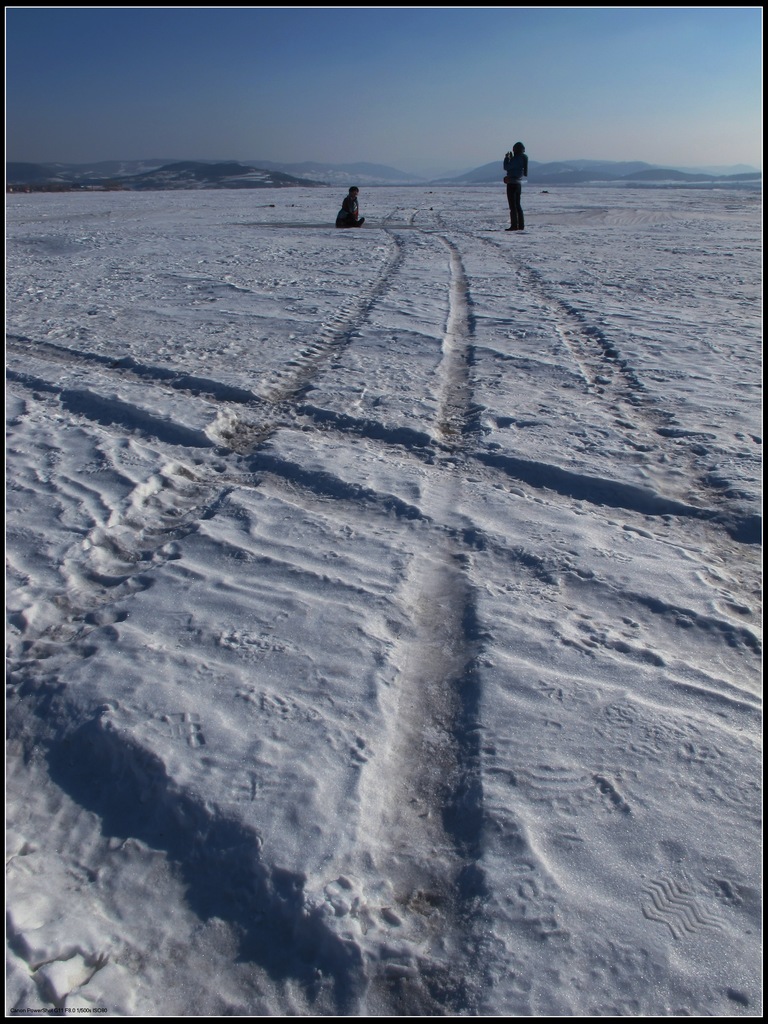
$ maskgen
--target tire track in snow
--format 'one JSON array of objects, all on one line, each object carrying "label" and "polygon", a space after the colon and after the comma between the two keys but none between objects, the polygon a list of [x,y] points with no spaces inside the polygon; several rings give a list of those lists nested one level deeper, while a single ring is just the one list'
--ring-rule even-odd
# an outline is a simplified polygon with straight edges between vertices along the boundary
[{"label": "tire track in snow", "polygon": [[[502,243],[480,236],[472,236],[474,240],[504,254],[517,273],[526,283],[526,292],[537,296],[551,315],[554,332],[578,369],[588,390],[617,406],[631,406],[625,425],[631,431],[650,432],[655,438],[659,427],[668,426],[669,416],[649,406],[645,386],[637,372],[621,354],[616,344],[602,328],[590,322],[588,317],[574,306],[557,295],[538,270],[511,253]],[[628,440],[631,447],[637,447],[637,440],[629,433]]]},{"label": "tire track in snow", "polygon": [[273,405],[295,400],[327,365],[339,357],[343,351],[353,340],[356,332],[367,319],[374,304],[387,291],[403,260],[403,248],[394,236],[387,231],[387,235],[392,245],[392,254],[377,280],[362,297],[356,296],[345,303],[321,324],[316,339],[287,362],[288,369],[278,371],[273,381],[266,386],[263,394],[264,400]]},{"label": "tire track in snow", "polygon": [[[656,462],[673,463],[679,467],[675,472],[665,471],[665,488],[674,487],[675,480],[697,480],[698,499],[691,503],[687,484],[684,493],[667,497],[651,489],[629,486],[614,486],[613,482],[572,473],[560,467],[518,458],[482,453],[477,456],[490,465],[496,465],[534,486],[546,486],[557,492],[590,500],[590,494],[598,494],[598,502],[603,503],[608,494],[613,505],[641,512],[656,507],[654,514],[670,514],[703,519],[719,525],[740,543],[760,544],[762,535],[762,516],[733,505],[708,472],[702,473],[701,457],[708,454],[708,444],[714,436],[695,434],[673,427],[674,413],[657,407],[637,372],[621,354],[607,332],[589,321],[586,315],[555,294],[537,270],[523,263],[521,257],[512,255],[501,243],[465,232],[459,232],[468,240],[504,253],[519,275],[528,280],[528,292],[538,295],[544,306],[552,312],[555,333],[567,350],[583,378],[586,391],[603,402],[613,411],[615,428],[624,439],[628,449],[638,452],[657,453]],[[696,445],[679,443],[696,440]]]},{"label": "tire track in snow", "polygon": [[[213,401],[213,407],[222,406],[218,421],[205,433],[170,421],[163,421],[130,402],[105,397],[86,388],[58,388],[61,401],[79,415],[148,432],[170,444],[208,447],[216,442],[243,455],[255,451],[279,429],[302,413],[312,413],[299,405],[302,394],[326,365],[354,340],[354,332],[364,321],[376,301],[388,291],[404,259],[404,247],[395,234],[388,231],[394,250],[389,263],[367,295],[324,325],[325,336],[293,361],[278,389],[264,397],[215,381],[140,364],[130,359],[114,360],[45,343],[35,344],[34,351],[57,362],[93,365],[110,374],[151,381]],[[647,514],[689,516],[721,524],[738,542],[755,543],[760,538],[760,517],[715,510],[661,497],[649,489],[619,485],[528,460],[478,452],[479,460],[534,487],[545,487],[559,493]],[[473,327],[467,278],[457,246],[442,234],[440,241],[448,248],[450,262],[449,315],[444,334],[439,436],[450,447],[469,426],[467,401],[472,348],[460,340],[471,337]],[[626,434],[628,446],[645,451],[659,444],[659,436],[678,437],[667,425],[669,416],[633,406],[631,423],[623,416],[615,425]],[[410,437],[408,431],[378,430],[375,425],[336,417],[335,428],[410,446],[428,443],[428,434]],[[525,268],[533,283],[530,288],[542,294],[545,302],[568,309],[558,298],[552,299],[536,271]],[[18,355],[25,353],[27,340],[15,336],[10,339],[11,350]],[[45,388],[45,381],[35,378],[18,379],[31,388]],[[249,410],[245,415],[232,410],[229,402]],[[499,244],[481,238],[480,242],[500,249]],[[649,416],[655,423],[643,423]],[[605,389],[600,396],[607,401]]]},{"label": "tire track in snow", "polygon": [[[337,312],[323,327],[317,343],[291,362],[283,377],[261,396],[215,381],[140,363],[129,357],[118,359],[12,335],[9,347],[21,365],[32,356],[42,375],[33,377],[26,371],[8,373],[20,385],[57,398],[70,414],[98,422],[112,434],[138,429],[172,448],[212,448],[214,442],[200,430],[190,430],[172,421],[165,422],[131,402],[101,394],[105,380],[132,381],[172,389],[220,404],[233,402],[252,407],[254,415],[225,417],[214,435],[231,451],[253,455],[279,429],[297,418],[296,400],[319,372],[349,344],[377,299],[387,291],[403,260],[403,245],[390,233],[393,255],[375,285],[364,295]],[[38,633],[20,619],[18,624],[24,635],[24,652],[17,667],[26,681],[34,664],[70,643],[77,657],[90,648],[87,636],[110,619],[109,608],[127,594],[151,586],[151,574],[178,555],[178,541],[197,530],[201,521],[214,515],[226,501],[233,485],[250,486],[252,465],[245,473],[214,473],[185,459],[163,457],[164,465],[113,510],[108,522],[95,522],[84,544],[87,565],[78,575],[77,592],[61,596],[59,621]],[[89,386],[75,389],[55,382],[51,367],[95,370],[99,378]],[[345,495],[355,500],[372,497],[370,491],[357,490]],[[395,502],[398,514],[410,515],[412,511]]]},{"label": "tire track in snow", "polygon": [[447,546],[434,552],[415,554],[402,596],[412,624],[409,635],[396,640],[400,670],[396,693],[387,697],[385,746],[371,764],[362,793],[377,873],[385,879],[392,893],[391,920],[394,925],[373,967],[372,992],[376,1001],[393,1014],[419,1015],[472,1010],[479,998],[482,971],[476,962],[473,937],[476,909],[484,894],[483,877],[477,863],[482,829],[482,791],[479,748],[478,685],[473,666],[479,649],[473,594],[459,557]]},{"label": "tire track in snow", "polygon": [[[416,636],[405,652],[403,699],[418,701],[417,729],[407,731],[393,749],[395,766],[406,769],[406,784],[414,795],[405,818],[395,817],[395,831],[406,845],[411,841],[410,822],[424,822],[420,839],[442,849],[437,866],[420,849],[417,859],[398,871],[393,915],[408,913],[420,937],[448,929],[449,959],[439,962],[421,955],[412,973],[387,955],[380,980],[386,1003],[439,1013],[447,1004],[462,1009],[473,1003],[470,961],[466,924],[479,884],[473,869],[479,826],[479,781],[473,688],[470,682],[474,641],[468,628],[473,618],[470,589],[451,545],[439,547],[435,556],[417,557],[408,590],[413,593]],[[93,528],[87,545],[98,566],[90,575],[94,593],[62,610],[68,631],[30,641],[16,677],[25,693],[33,693],[47,706],[58,697],[33,668],[61,638],[72,657],[82,657],[88,632],[78,622],[105,629],[112,624],[100,582],[124,596],[126,588],[149,586],[148,570],[177,555],[174,542],[195,529],[196,517],[205,518],[200,499],[215,513],[220,486],[208,495],[209,474],[199,470],[193,475],[172,468],[136,488],[123,511],[111,517],[108,529]],[[450,314],[445,336],[440,408],[447,438],[461,436],[468,383],[465,353],[468,318],[466,283],[458,256],[449,246],[452,272]],[[178,475],[191,484],[189,515],[178,517],[184,502],[171,481]],[[303,385],[322,360],[309,360],[291,377],[294,391]],[[334,334],[339,345],[349,340],[350,320]],[[288,405],[290,393],[271,395],[275,408]],[[340,976],[341,991],[352,989],[354,983]],[[104,759],[121,755],[108,744]],[[48,352],[65,363],[70,353]],[[172,497],[167,516],[163,494]],[[132,376],[136,367],[116,367]],[[382,278],[379,291],[383,294],[389,282]],[[137,794],[125,792],[124,797],[131,803]],[[77,784],[62,778],[67,789]]]},{"label": "tire track in snow", "polygon": [[[579,370],[589,390],[636,407],[645,388],[636,371],[621,355],[615,344],[603,330],[588,321],[586,316],[552,292],[539,271],[522,261],[521,257],[512,255],[507,248],[497,241],[478,236],[476,240],[503,253],[514,266],[517,273],[525,280],[527,293],[537,295],[552,316],[555,333]],[[617,375],[621,383],[614,385],[613,380]],[[613,387],[612,397],[605,389]]]},{"label": "tire track in snow", "polygon": [[470,403],[470,384],[469,366],[471,355],[470,345],[472,330],[469,287],[460,254],[456,246],[445,237],[440,238],[448,250],[450,263],[449,304],[449,313],[442,344],[443,356],[440,372],[441,384],[439,421],[438,425],[442,437],[453,444],[462,436],[467,426]]},{"label": "tire track in snow", "polygon": [[[472,615],[472,590],[458,563],[467,545],[458,530],[435,536],[414,559],[406,585],[414,632],[397,643],[402,659],[396,705],[389,713],[391,745],[370,767],[375,775],[366,815],[383,824],[375,848],[387,851],[381,865],[395,890],[394,906],[384,910],[397,922],[401,943],[389,936],[386,951],[373,971],[372,993],[390,1013],[432,1013],[436,1006],[462,1011],[471,1006],[475,991],[467,979],[477,972],[477,964],[462,938],[473,934],[472,899],[482,902],[482,879],[467,847],[467,834],[452,824],[451,810],[460,804],[459,792],[473,793],[474,806],[463,805],[464,824],[479,836],[482,825],[482,785],[476,743],[478,721],[458,699],[481,645],[478,636],[465,628]],[[440,373],[439,419],[445,447],[459,454],[471,407],[468,343],[471,336],[471,298],[460,255],[455,245],[445,240],[450,262],[450,298]],[[437,473],[426,487],[423,507],[429,507],[432,528],[449,523],[459,499],[462,467],[446,469],[451,498],[438,500]],[[444,936],[444,960],[440,961],[414,953],[434,932]],[[690,514],[690,509],[663,504],[663,511]],[[425,848],[434,852],[426,864],[419,856]],[[468,894],[466,880],[474,877],[474,894]],[[381,793],[382,779],[393,781]]]},{"label": "tire track in snow", "polygon": [[[142,363],[128,356],[119,359],[13,335],[7,338],[8,351],[18,360],[19,370],[6,370],[10,378],[32,389],[38,388],[58,394],[63,402],[72,404],[77,414],[100,421],[143,427],[162,440],[182,445],[197,442],[205,446],[212,443],[199,432],[197,436],[162,422],[144,408],[101,393],[106,380],[136,380],[145,385],[174,389],[226,408],[217,424],[212,422],[210,433],[226,447],[241,453],[253,450],[296,413],[296,403],[312,382],[351,343],[379,297],[386,293],[403,260],[403,248],[395,236],[387,231],[392,247],[390,258],[377,279],[362,296],[356,296],[331,314],[320,326],[315,340],[293,353],[267,383],[259,394],[212,379]],[[75,389],[52,381],[48,373],[43,377],[30,376],[26,364],[31,356],[37,363],[98,370],[99,378]],[[229,407],[229,403],[249,409],[246,413],[235,413]]]},{"label": "tire track in snow", "polygon": [[[397,222],[398,215],[406,208],[397,207],[383,219],[382,225],[385,230],[388,230],[395,225],[400,226]],[[409,208],[409,211],[406,217],[405,222],[407,227],[413,227],[414,221],[418,210]]]},{"label": "tire track in snow", "polygon": [[[455,457],[467,426],[472,399],[468,359],[471,339],[470,294],[460,255],[449,239],[441,238],[449,253],[449,307],[439,370],[438,429],[453,458],[444,471],[428,478],[422,503],[442,526],[430,542],[418,544],[400,597],[412,625],[408,636],[394,638],[399,674],[395,693],[387,696],[386,743],[367,772],[363,791],[364,811],[381,855],[377,868],[391,887],[400,942],[391,934],[371,980],[371,996],[384,1013],[414,1015],[477,1012],[483,984],[483,969],[478,960],[476,917],[486,891],[479,865],[483,810],[480,764],[479,684],[475,665],[481,646],[473,589],[468,577],[460,530],[444,529],[455,517],[461,490],[462,470]],[[430,529],[430,524],[421,522],[414,529]]]}]

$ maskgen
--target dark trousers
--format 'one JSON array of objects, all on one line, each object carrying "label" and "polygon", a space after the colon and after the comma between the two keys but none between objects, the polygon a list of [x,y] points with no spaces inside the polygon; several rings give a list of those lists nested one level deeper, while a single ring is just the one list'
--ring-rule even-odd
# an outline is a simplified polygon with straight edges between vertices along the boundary
[{"label": "dark trousers", "polygon": [[510,210],[511,228],[516,230],[520,230],[524,229],[524,217],[521,205],[521,199],[522,187],[520,183],[512,183],[507,185],[507,197]]}]

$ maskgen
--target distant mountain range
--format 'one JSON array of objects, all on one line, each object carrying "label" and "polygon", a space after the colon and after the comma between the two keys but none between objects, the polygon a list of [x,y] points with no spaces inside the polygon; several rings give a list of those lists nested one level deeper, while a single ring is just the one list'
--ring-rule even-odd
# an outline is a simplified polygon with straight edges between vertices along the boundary
[{"label": "distant mountain range", "polygon": [[[429,181],[385,165],[362,163],[333,165],[311,162],[287,164],[268,161],[239,162],[146,160],[106,162],[87,164],[43,164],[10,162],[6,164],[6,188],[19,190],[112,189],[126,190],[237,189],[365,185],[466,184],[498,183],[504,174],[499,159],[455,177]],[[641,162],[620,162],[585,160],[545,163],[529,162],[529,179],[532,184],[551,185],[572,185],[592,183],[735,183],[761,180],[762,172],[742,167],[698,170],[662,167]]]},{"label": "distant mountain range", "polygon": [[[676,182],[680,183],[749,181],[762,179],[761,172],[750,169],[734,170],[730,173],[715,173],[705,170],[687,170],[663,167],[642,162],[618,162],[583,160],[543,163],[529,162],[529,182],[546,185],[569,185],[604,182]],[[502,178],[501,161],[498,160],[481,166],[458,177],[445,179],[445,183],[479,184],[497,182]]]},{"label": "distant mountain range", "polygon": [[78,165],[54,164],[6,163],[6,186],[18,188],[89,188],[135,190],[232,189],[243,189],[300,186],[321,186],[325,183],[296,177],[278,170],[252,166],[233,161],[223,162],[191,161],[160,162],[146,161],[121,161]]}]

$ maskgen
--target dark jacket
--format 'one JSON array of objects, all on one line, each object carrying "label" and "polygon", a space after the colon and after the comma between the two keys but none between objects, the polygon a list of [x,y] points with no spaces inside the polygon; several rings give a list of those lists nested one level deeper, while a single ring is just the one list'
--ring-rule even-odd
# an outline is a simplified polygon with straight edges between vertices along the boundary
[{"label": "dark jacket", "polygon": [[358,218],[359,207],[357,197],[349,193],[343,200],[341,209],[337,215],[336,226],[343,226],[356,223]]},{"label": "dark jacket", "polygon": [[509,151],[505,157],[503,166],[506,176],[510,179],[510,183],[521,181],[523,177],[527,177],[528,171],[528,156],[525,154],[514,155]]}]

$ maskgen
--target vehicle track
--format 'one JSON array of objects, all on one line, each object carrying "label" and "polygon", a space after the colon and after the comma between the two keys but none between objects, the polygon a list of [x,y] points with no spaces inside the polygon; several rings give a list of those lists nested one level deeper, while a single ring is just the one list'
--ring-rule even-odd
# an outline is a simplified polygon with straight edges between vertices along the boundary
[{"label": "vehicle track", "polygon": [[[429,529],[434,539],[418,542],[399,599],[411,624],[407,637],[394,637],[398,674],[394,692],[387,700],[386,741],[364,776],[364,815],[376,840],[372,847],[387,851],[377,866],[390,885],[401,939],[409,938],[412,952],[394,947],[397,970],[392,971],[392,951],[381,957],[371,980],[370,998],[379,1013],[406,1015],[477,1012],[484,984],[484,969],[478,958],[478,913],[485,893],[479,862],[483,818],[480,761],[479,685],[475,666],[482,646],[474,598],[458,527],[447,531],[444,525],[456,523],[461,487],[461,470],[455,460],[445,470],[436,472],[426,486],[422,503],[438,521],[434,527],[417,522],[415,530]],[[449,256],[448,307],[438,378],[438,427],[443,446],[454,456],[460,450],[469,423],[472,400],[469,360],[471,345],[470,295],[459,252],[447,239],[440,239]],[[413,960],[412,944],[426,951]]]},{"label": "vehicle track", "polygon": [[441,435],[448,444],[455,446],[469,427],[469,418],[471,403],[471,390],[470,367],[472,355],[472,338],[471,301],[468,282],[458,248],[446,238],[441,238],[449,253],[450,265],[450,292],[449,315],[443,338],[443,356],[440,374],[441,378],[440,408],[438,423]]},{"label": "vehicle track", "polygon": [[[479,235],[456,231],[452,237],[462,239],[461,246],[491,248],[513,266],[528,293],[537,297],[552,323],[552,329],[584,380],[586,393],[598,400],[611,415],[614,427],[629,450],[647,454],[651,465],[665,465],[665,485],[673,491],[668,497],[692,508],[690,514],[722,522],[735,539],[748,544],[761,543],[761,517],[734,511],[727,491],[710,470],[710,451],[715,435],[694,433],[676,425],[674,412],[657,406],[638,372],[621,353],[619,346],[602,326],[592,322],[586,314],[554,293],[537,269],[526,264],[502,243]],[[696,481],[696,497],[690,498],[690,486],[686,484],[684,493],[674,494],[675,480]],[[553,477],[557,478],[559,471],[553,467]]]},{"label": "vehicle track", "polygon": [[399,270],[403,261],[403,248],[395,235],[388,231],[391,248],[390,258],[377,279],[362,296],[355,295],[342,304],[327,320],[320,324],[315,342],[294,354],[287,362],[287,368],[278,372],[264,388],[263,397],[269,404],[278,405],[287,401],[293,401],[321,372],[342,355],[343,351],[354,339],[355,333],[366,320],[379,298],[386,293]]}]

